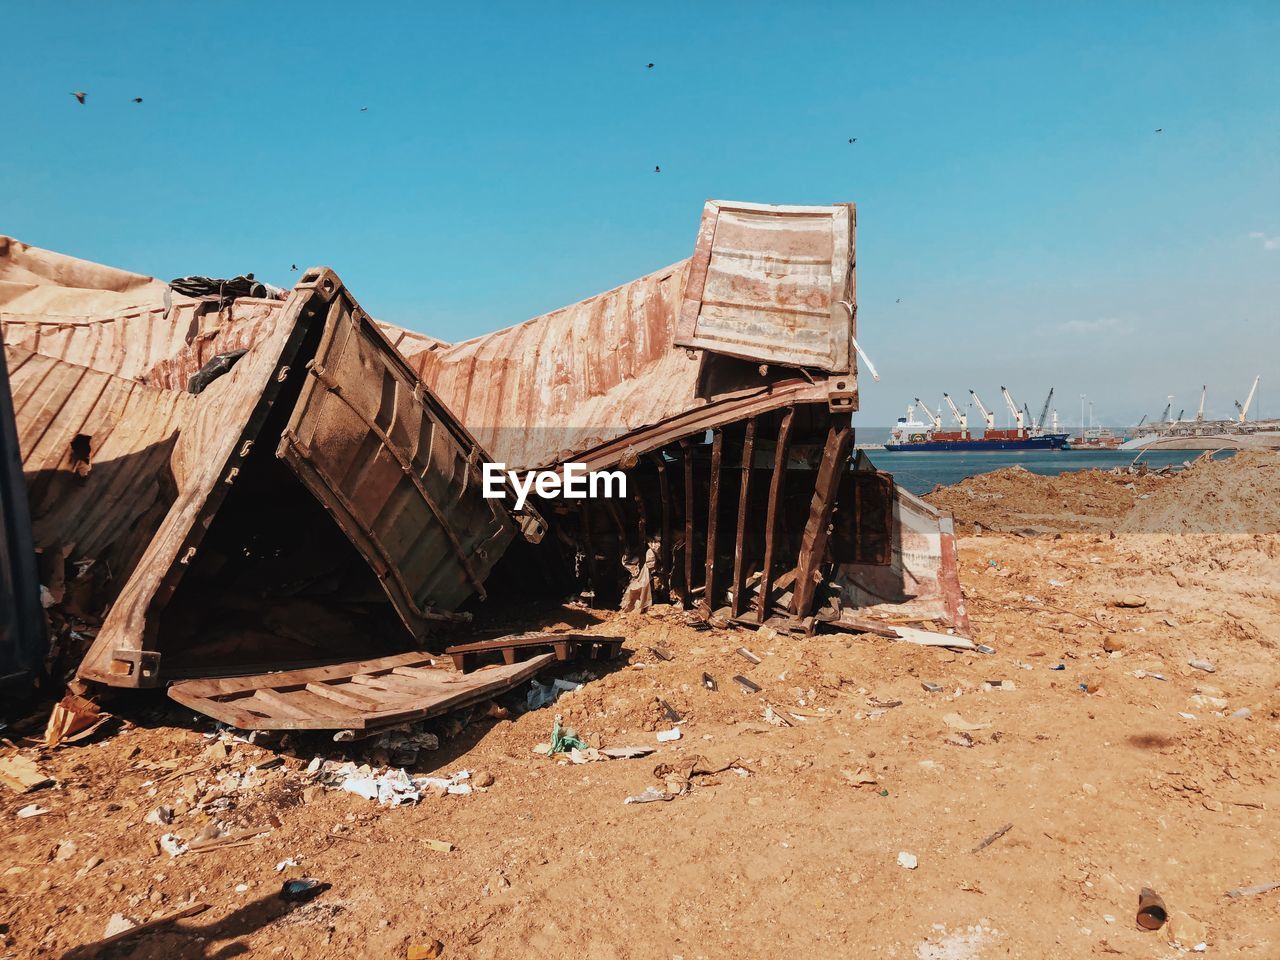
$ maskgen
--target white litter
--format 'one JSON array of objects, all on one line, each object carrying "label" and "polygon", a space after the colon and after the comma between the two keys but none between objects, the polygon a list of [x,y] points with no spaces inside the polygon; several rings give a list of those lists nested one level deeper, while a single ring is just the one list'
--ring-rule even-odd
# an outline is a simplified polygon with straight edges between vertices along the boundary
[{"label": "white litter", "polygon": [[917,868],[918,864],[918,858],[914,855],[906,851],[900,851],[897,858],[897,863],[905,869],[913,870]]},{"label": "white litter", "polygon": [[679,728],[673,728],[668,730],[658,731],[655,738],[660,742],[669,742],[681,739],[681,732]]},{"label": "white litter", "polygon": [[163,851],[167,853],[170,857],[175,858],[183,854],[189,850],[188,845],[184,842],[175,834],[167,833],[160,838],[159,843]]},{"label": "white litter", "polygon": [[36,804],[30,804],[17,811],[16,816],[20,819],[24,819],[41,815],[48,813],[48,809],[41,807]]}]

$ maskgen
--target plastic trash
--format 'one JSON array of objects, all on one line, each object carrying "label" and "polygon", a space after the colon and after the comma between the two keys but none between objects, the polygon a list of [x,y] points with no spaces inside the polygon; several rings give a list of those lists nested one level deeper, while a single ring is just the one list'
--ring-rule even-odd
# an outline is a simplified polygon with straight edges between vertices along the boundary
[{"label": "plastic trash", "polygon": [[304,902],[312,899],[331,887],[331,885],[313,878],[306,877],[287,880],[283,884],[279,895],[282,899],[292,902]]}]

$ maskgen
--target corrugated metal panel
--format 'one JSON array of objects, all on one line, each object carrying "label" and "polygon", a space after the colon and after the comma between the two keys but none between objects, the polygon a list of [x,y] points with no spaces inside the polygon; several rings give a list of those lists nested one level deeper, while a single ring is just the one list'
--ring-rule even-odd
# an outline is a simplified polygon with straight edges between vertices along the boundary
[{"label": "corrugated metal panel", "polygon": [[409,357],[432,389],[497,459],[513,468],[531,468],[558,462],[573,454],[705,402],[697,393],[699,359],[671,346],[676,308],[687,262],[682,262],[581,302],[494,333],[448,347],[423,349]]},{"label": "corrugated metal panel", "polygon": [[184,390],[191,375],[217,354],[249,347],[268,333],[283,302],[245,297],[223,306],[174,294],[165,282],[23,244],[10,238],[0,237],[0,325],[8,344],[117,376],[169,389]]},{"label": "corrugated metal panel", "polygon": [[854,291],[854,209],[852,203],[829,206],[778,206],[708,200],[684,290],[675,343],[756,361],[850,373],[850,340],[853,333]]},{"label": "corrugated metal panel", "polygon": [[[39,588],[27,501],[2,339],[0,334],[0,688],[6,695],[6,704],[18,702],[11,694],[30,688],[45,653],[45,634],[39,606]],[[0,715],[7,715],[7,706]]]},{"label": "corrugated metal panel", "polygon": [[158,389],[14,347],[6,348],[36,546],[52,554],[65,554],[73,561],[91,559],[106,564],[118,584],[127,577],[171,502],[170,459],[183,418],[190,412],[196,398],[184,393]]},{"label": "corrugated metal panel", "polygon": [[421,389],[421,381],[376,326],[342,288],[329,307],[325,331],[280,447],[280,454],[332,514],[375,571],[400,615],[416,637],[424,638],[439,612],[453,610],[474,592],[484,597],[483,581],[517,531],[511,517],[499,501],[482,498],[480,465],[488,456],[430,393]]},{"label": "corrugated metal panel", "polygon": [[[163,679],[158,615],[172,599],[233,485],[242,484],[256,444],[278,447],[371,565],[411,629],[420,636],[433,612],[423,606],[433,599],[437,619],[465,599],[499,556],[516,527],[497,501],[481,500],[477,475],[465,468],[488,457],[421,387],[411,370],[349,296],[332,270],[309,270],[293,292],[268,336],[255,344],[235,366],[192,401],[171,459],[177,496],[101,628],[79,672],[82,678],[120,686],[150,685]],[[261,433],[278,399],[291,404],[289,439]],[[429,490],[442,514],[438,515],[424,501],[422,491]],[[450,535],[461,543],[461,554],[449,548]],[[474,581],[462,572],[468,563],[478,575]],[[354,655],[365,638],[354,637]]]}]

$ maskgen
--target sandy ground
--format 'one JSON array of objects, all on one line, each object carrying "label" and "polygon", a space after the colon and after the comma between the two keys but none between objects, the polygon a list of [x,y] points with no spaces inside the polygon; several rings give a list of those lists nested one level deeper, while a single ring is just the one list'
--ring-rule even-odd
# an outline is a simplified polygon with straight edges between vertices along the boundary
[{"label": "sandy ground", "polygon": [[[444,957],[743,958],[788,956],[923,958],[1180,956],[1165,930],[1145,933],[1133,922],[1140,886],[1161,892],[1181,934],[1217,957],[1280,957],[1280,891],[1230,899],[1226,890],[1280,879],[1278,721],[1280,717],[1280,457],[1253,454],[1168,479],[1087,474],[1049,480],[1009,470],[934,494],[962,523],[961,574],[978,640],[996,647],[995,656],[948,652],[854,634],[770,639],[743,631],[695,631],[670,609],[629,617],[567,609],[540,620],[625,637],[627,656],[551,707],[504,720],[440,723],[441,749],[424,755],[419,771],[472,770],[487,789],[395,808],[313,785],[302,769],[318,749],[341,757],[341,746],[295,739],[278,746],[282,765],[244,775],[278,751],[209,737],[212,724],[157,699],[114,704],[125,723],[86,745],[27,751],[59,785],[0,799],[0,955],[57,957],[100,938],[114,913],[138,923],[196,900],[209,910],[96,955],[131,957],[405,957],[412,946],[441,942]],[[535,754],[558,710],[583,737],[606,746],[660,746],[652,757],[577,765]],[[698,757],[751,771],[694,778],[692,790],[669,801],[625,806],[624,797],[664,783],[653,768]],[[239,846],[172,857],[155,848],[165,832],[189,840],[209,822],[272,828]],[[282,878],[301,873],[332,885],[311,903],[291,905],[277,898]],[[656,744],[656,731],[670,727],[659,698],[683,716],[681,741]],[[169,827],[144,820],[161,803],[179,811]],[[766,703],[791,719],[791,727],[765,722]],[[19,820],[16,811],[34,802],[50,812]],[[763,659],[755,666],[733,652],[744,643]],[[735,673],[761,685],[760,695],[738,689]],[[1013,827],[983,850],[973,848],[1006,823]],[[1130,593],[1146,599],[1140,608],[1113,605]],[[1212,675],[1188,666],[1195,657],[1213,661]]]}]

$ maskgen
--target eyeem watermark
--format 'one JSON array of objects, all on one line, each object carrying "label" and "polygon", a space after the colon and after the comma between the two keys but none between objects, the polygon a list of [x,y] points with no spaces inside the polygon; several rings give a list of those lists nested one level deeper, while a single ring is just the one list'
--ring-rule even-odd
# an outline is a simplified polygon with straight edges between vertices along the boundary
[{"label": "eyeem watermark", "polygon": [[483,497],[490,499],[505,499],[508,483],[516,495],[514,510],[523,509],[531,490],[544,500],[560,496],[567,499],[626,498],[626,475],[621,471],[588,471],[583,463],[566,463],[560,472],[550,470],[525,472],[522,478],[518,471],[507,471],[505,463],[487,463],[483,463]]}]

